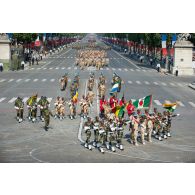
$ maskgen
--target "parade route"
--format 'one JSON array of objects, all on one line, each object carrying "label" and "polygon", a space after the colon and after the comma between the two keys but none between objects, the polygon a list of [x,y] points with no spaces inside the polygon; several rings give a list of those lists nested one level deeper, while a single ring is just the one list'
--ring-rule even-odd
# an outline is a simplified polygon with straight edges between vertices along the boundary
[{"label": "parade route", "polygon": [[[75,64],[76,51],[71,48],[67,48],[59,53],[56,53],[44,59],[40,65],[34,65],[25,69],[24,71],[9,71],[0,73],[0,162],[31,163],[129,163],[134,163],[138,162],[143,163],[155,162],[159,163],[188,162],[195,162],[195,127],[194,123],[195,107],[195,91],[188,87],[190,77],[174,77],[170,75],[159,74],[156,70],[150,68],[142,67],[113,50],[108,50],[109,65],[100,70],[81,70]],[[179,102],[176,111],[180,116],[172,120],[172,137],[161,142],[155,139],[150,143],[146,142],[146,146],[141,144],[137,147],[129,143],[129,133],[128,128],[125,128],[123,143],[124,145],[124,151],[118,150],[114,153],[106,149],[105,154],[101,154],[98,149],[94,148],[90,151],[83,146],[85,135],[82,129],[83,124],[85,120],[78,115],[73,121],[67,116],[69,111],[67,105],[65,111],[66,115],[65,119],[61,121],[57,119],[51,118],[51,123],[47,132],[43,129],[44,124],[40,121],[34,123],[27,121],[27,110],[25,105],[24,114],[25,121],[20,124],[15,120],[16,113],[14,107],[14,102],[18,96],[23,97],[25,102],[33,93],[38,93],[38,97],[43,95],[48,97],[51,105],[51,110],[54,111],[54,102],[57,96],[64,96],[66,101],[70,95],[69,87],[74,78],[75,74],[80,74],[79,100],[87,91],[87,80],[91,72],[95,72],[95,86],[94,90],[95,94],[94,104],[91,111],[91,117],[95,117],[99,112],[98,87],[98,79],[102,71],[106,78],[106,99],[110,98],[109,93],[111,86],[112,73],[116,72],[124,81],[119,98],[124,94],[126,99],[137,99],[152,94],[153,96],[152,106],[162,111],[162,104],[166,102]],[[59,79],[65,72],[68,73],[69,82],[66,91],[60,91]],[[79,104],[76,109],[80,110]]]}]

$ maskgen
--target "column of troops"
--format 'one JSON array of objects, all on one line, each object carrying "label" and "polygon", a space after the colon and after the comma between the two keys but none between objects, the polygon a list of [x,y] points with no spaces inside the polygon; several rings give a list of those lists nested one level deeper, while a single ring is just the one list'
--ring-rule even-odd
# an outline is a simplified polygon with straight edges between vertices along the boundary
[{"label": "column of troops", "polygon": [[109,58],[107,56],[107,52],[104,50],[99,50],[95,49],[91,50],[92,49],[88,49],[86,50],[78,50],[77,55],[76,61],[76,65],[80,67],[82,70],[86,67],[91,67],[89,66],[95,67],[99,70],[105,66],[108,66],[109,62]]},{"label": "column of troops", "polygon": [[[151,111],[148,109],[141,110],[136,108],[133,104],[132,100],[126,101],[124,96],[119,100],[114,93],[107,101],[105,98],[106,87],[105,87],[106,80],[103,74],[99,77],[99,94],[100,99],[99,104],[100,114],[93,119],[91,117],[87,117],[87,119],[83,126],[84,131],[86,135],[86,138],[84,146],[92,151],[93,146],[103,153],[105,152],[105,149],[115,152],[117,148],[124,151],[123,139],[124,141],[124,132],[126,128],[130,132],[126,135],[129,137],[128,142],[136,146],[140,143],[144,145],[148,142],[152,142],[152,137],[160,141],[169,137],[171,137],[171,124],[172,118],[178,115],[166,110],[162,113],[155,108]],[[117,106],[124,107],[120,116],[116,115],[116,110]],[[113,77],[113,80],[120,80],[120,78],[116,73]],[[114,77],[118,77],[118,79]],[[104,86],[101,88],[100,86]]]},{"label": "column of troops", "polygon": [[[54,102],[54,109],[52,112],[50,109],[50,103],[45,95],[38,98],[38,94],[33,95],[26,101],[26,105],[28,110],[28,117],[27,115],[28,120],[34,123],[38,121],[46,122],[45,123],[45,130],[47,130],[50,122],[50,116],[54,117],[54,119],[57,119],[62,120],[65,118],[66,110],[66,104],[67,104],[69,108],[69,112],[67,114],[71,120],[75,119],[78,114],[82,117],[86,118],[88,116],[89,112],[89,107],[91,107],[93,103],[94,93],[93,94],[94,80],[94,74],[91,74],[88,80],[87,88],[88,90],[87,94],[82,96],[82,97],[79,102],[78,101],[78,92],[80,83],[80,79],[78,74],[76,74],[71,84],[70,85],[70,97],[68,101],[67,100],[66,102],[64,97],[60,97],[58,96]],[[24,118],[23,114],[24,112],[24,103],[23,98],[19,97],[15,100],[16,118],[19,123],[23,122]],[[60,88],[63,92],[65,90],[68,84],[68,74],[66,73],[59,79],[60,84]],[[78,102],[80,106],[80,113],[77,113],[77,104]],[[39,117],[37,117],[38,109],[40,113]]]}]

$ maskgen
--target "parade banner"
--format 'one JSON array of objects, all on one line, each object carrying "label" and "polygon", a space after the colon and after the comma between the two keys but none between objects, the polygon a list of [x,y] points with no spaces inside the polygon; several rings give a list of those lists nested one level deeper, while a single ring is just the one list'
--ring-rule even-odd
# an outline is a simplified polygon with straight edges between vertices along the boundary
[{"label": "parade banner", "polygon": [[135,101],[132,100],[134,106],[138,109],[145,108],[150,108],[152,101],[152,95],[148,95],[150,96],[147,96],[137,100],[133,100]]}]

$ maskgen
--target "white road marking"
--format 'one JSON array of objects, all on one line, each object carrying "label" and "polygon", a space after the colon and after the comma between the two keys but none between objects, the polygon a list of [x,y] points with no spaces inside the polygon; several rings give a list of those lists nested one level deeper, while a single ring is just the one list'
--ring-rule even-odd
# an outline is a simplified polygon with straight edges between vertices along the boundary
[{"label": "white road marking", "polygon": [[117,70],[114,68],[112,68],[112,70]]},{"label": "white road marking", "polygon": [[43,68],[43,70],[46,70],[48,68]]},{"label": "white road marking", "polygon": [[31,70],[34,70],[36,68],[31,68]]},{"label": "white road marking", "polygon": [[121,71],[121,68],[118,68],[119,71]]},{"label": "white road marking", "polygon": [[7,82],[11,82],[15,80],[14,79],[11,79]]},{"label": "white road marking", "polygon": [[54,79],[50,79],[51,82],[54,82],[56,80]]},{"label": "white road marking", "polygon": [[167,86],[167,84],[163,82],[160,83],[164,86]]},{"label": "white road marking", "polygon": [[15,81],[18,82],[19,82],[23,79],[19,79],[17,80]]},{"label": "white road marking", "polygon": [[26,79],[25,82],[29,82],[30,80],[31,79]]},{"label": "white road marking", "polygon": [[185,105],[180,101],[176,101],[181,107],[185,107]]},{"label": "white road marking", "polygon": [[9,103],[13,103],[17,98],[18,97],[13,97],[12,99],[7,102]]},{"label": "white road marking", "polygon": [[123,70],[128,71],[126,68]]},{"label": "white road marking", "polygon": [[57,69],[59,69],[59,67],[54,68]]},{"label": "white road marking", "polygon": [[72,67],[68,67],[68,70],[72,69],[70,68]]},{"label": "white road marking", "polygon": [[158,85],[158,83],[156,82],[152,82],[156,85]]},{"label": "white road marking", "polygon": [[50,70],[54,68],[52,67],[49,68]]},{"label": "white road marking", "polygon": [[148,81],[144,81],[145,84],[149,85],[149,82]]},{"label": "white road marking", "polygon": [[75,71],[77,68],[78,67],[74,67]]},{"label": "white road marking", "polygon": [[109,68],[106,68],[106,70],[109,70]]},{"label": "white road marking", "polygon": [[65,69],[65,67],[60,68],[63,69]]},{"label": "white road marking", "polygon": [[6,98],[7,97],[2,97],[4,98],[0,98],[0,102],[4,101]]},{"label": "white road marking", "polygon": [[37,70],[40,70],[42,68],[37,68]]},{"label": "white road marking", "polygon": [[178,86],[182,87],[184,86],[180,83],[177,83]]},{"label": "white road marking", "polygon": [[136,71],[140,72],[140,69],[136,69]]},{"label": "white road marking", "polygon": [[120,54],[117,52],[113,50],[115,53],[119,55],[119,56],[127,61],[133,65],[137,68],[140,69],[137,65],[130,60],[124,57]]},{"label": "white road marking", "polygon": [[141,70],[144,72],[146,72],[146,70],[144,69]]},{"label": "white road marking", "polygon": [[26,103],[26,101],[30,98],[28,97],[24,97],[23,102]]},{"label": "white road marking", "polygon": [[129,84],[132,84],[132,81],[128,81]]},{"label": "white road marking", "polygon": [[0,82],[3,82],[7,79],[1,79]]},{"label": "white road marking", "polygon": [[195,103],[191,102],[188,102],[191,106],[195,108]]},{"label": "white road marking", "polygon": [[154,100],[155,104],[160,105],[158,106],[162,105],[159,100]]},{"label": "white road marking", "polygon": [[33,82],[37,82],[38,80],[39,79],[34,79]]},{"label": "white road marking", "polygon": [[136,81],[137,84],[141,84],[141,82],[140,81]]},{"label": "white road marking", "polygon": [[170,85],[175,86],[175,84],[174,83],[170,83]]},{"label": "white road marking", "polygon": [[134,69],[129,69],[132,71],[134,71]]},{"label": "white road marking", "polygon": [[42,79],[42,82],[44,82],[48,79]]},{"label": "white road marking", "polygon": [[[84,120],[82,116],[81,119],[79,128],[78,137],[78,138],[83,144],[84,142],[84,140],[83,140],[81,135],[82,133],[83,124]],[[87,82],[86,80],[85,92],[85,96],[86,96],[87,90]]]}]

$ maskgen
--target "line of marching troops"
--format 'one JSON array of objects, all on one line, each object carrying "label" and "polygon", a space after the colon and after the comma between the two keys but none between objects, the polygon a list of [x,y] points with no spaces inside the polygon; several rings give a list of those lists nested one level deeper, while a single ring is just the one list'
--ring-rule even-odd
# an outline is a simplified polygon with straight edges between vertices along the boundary
[{"label": "line of marching troops", "polygon": [[[94,95],[93,91],[94,81],[94,74],[91,74],[87,85],[88,91],[87,96],[83,95],[79,102],[78,101],[78,97],[79,81],[80,79],[78,74],[76,74],[71,84],[70,85],[70,97],[69,101],[65,101],[65,97],[57,97],[54,103],[54,110],[55,114],[49,109],[50,105],[50,104],[46,96],[41,96],[40,100],[38,100],[38,94],[36,94],[30,97],[26,102],[27,107],[28,111],[28,120],[33,122],[33,123],[37,121],[37,118],[38,108],[40,112],[39,119],[43,122],[45,122],[45,130],[48,130],[48,128],[50,121],[50,116],[54,117],[55,119],[59,118],[61,120],[65,118],[65,110],[66,112],[65,105],[67,104],[69,108],[69,114],[68,114],[71,120],[75,119],[77,114],[76,110],[77,106],[77,103],[79,103],[81,112],[80,111],[80,116],[84,117],[85,118],[88,116],[89,112],[89,107],[92,106]],[[21,123],[24,119],[23,115],[24,111],[24,103],[22,98],[18,97],[15,101],[15,107],[17,115],[16,118],[19,123]],[[68,74],[66,73],[61,77],[59,81],[60,82],[60,86],[61,92],[65,90],[68,84]]]},{"label": "line of marching troops", "polygon": [[105,50],[91,49],[86,49],[82,50],[78,50],[77,52],[77,56],[75,64],[81,68],[82,70],[86,67],[90,67],[91,66],[95,67],[99,70],[105,66],[107,66],[109,63],[109,58],[107,58],[107,52]]},{"label": "line of marching troops", "polygon": [[[88,117],[83,127],[85,134],[86,134],[85,147],[92,150],[92,145],[97,148],[98,148],[100,152],[104,153],[106,148],[114,152],[116,151],[116,148],[123,150],[124,148],[123,141],[125,128],[129,127],[128,128],[130,136],[129,141],[133,145],[138,146],[138,142],[144,145],[146,144],[146,139],[148,142],[152,142],[152,137],[153,137],[160,141],[169,137],[171,137],[171,125],[172,117],[178,116],[169,111],[163,111],[163,113],[159,112],[155,107],[152,112],[147,109],[143,111],[136,109],[131,100],[127,102],[125,101],[124,96],[119,100],[114,93],[107,102],[105,99],[105,91],[104,95],[100,96],[100,115],[94,118]],[[122,106],[125,108],[120,116],[116,116],[116,109],[117,105]],[[98,85],[105,84],[105,78],[103,74],[101,74]],[[112,85],[116,81],[122,81],[118,75],[114,74],[113,76]],[[91,139],[93,133],[93,142]],[[126,110],[127,116],[124,115]],[[121,88],[119,88],[119,93]]]}]

